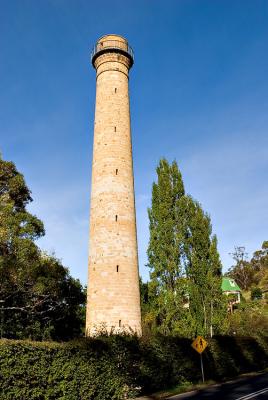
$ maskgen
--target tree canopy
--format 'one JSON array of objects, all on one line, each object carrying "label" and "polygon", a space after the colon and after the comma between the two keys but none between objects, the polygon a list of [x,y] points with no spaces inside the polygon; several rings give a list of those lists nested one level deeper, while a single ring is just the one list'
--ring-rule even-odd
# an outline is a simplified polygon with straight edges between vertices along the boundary
[{"label": "tree canopy", "polygon": [[79,281],[71,277],[68,271],[55,256],[46,254],[39,249],[35,242],[39,238],[45,234],[44,225],[37,217],[28,212],[26,207],[32,200],[31,193],[25,182],[23,175],[17,171],[14,163],[0,159],[0,309],[1,335],[10,338],[64,339],[79,335],[81,331],[82,317],[81,313],[85,299],[84,291]]},{"label": "tree canopy", "polygon": [[248,290],[254,287],[258,286],[264,291],[268,291],[268,241],[264,241],[260,249],[254,252],[251,260],[248,260],[248,256],[244,246],[235,246],[234,250],[231,254],[235,262],[233,266],[228,270],[227,275],[233,278],[243,290]]},{"label": "tree canopy", "polygon": [[153,182],[151,207],[148,209],[150,234],[148,250],[148,265],[150,270],[149,294],[151,301],[151,312],[147,314],[147,321],[155,324],[158,329],[165,333],[174,333],[192,335],[197,334],[207,334],[213,324],[215,330],[218,322],[219,311],[221,307],[221,263],[217,248],[217,241],[216,236],[212,234],[211,222],[209,216],[202,209],[201,205],[189,195],[185,194],[184,186],[181,173],[175,160],[171,165],[166,159],[161,159],[157,167],[157,182]]}]

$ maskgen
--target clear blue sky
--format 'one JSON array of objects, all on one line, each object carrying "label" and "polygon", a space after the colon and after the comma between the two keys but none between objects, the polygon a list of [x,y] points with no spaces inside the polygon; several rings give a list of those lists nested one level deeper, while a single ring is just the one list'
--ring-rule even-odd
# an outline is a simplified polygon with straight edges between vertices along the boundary
[{"label": "clear blue sky", "polygon": [[146,253],[148,238],[147,208],[150,204],[151,186],[155,176],[155,167],[162,155],[171,160],[176,159],[183,174],[186,190],[202,203],[204,209],[211,215],[214,232],[218,235],[220,253],[225,270],[232,262],[229,254],[235,245],[244,245],[250,254],[268,239],[268,185],[268,0],[165,0],[101,1],[73,0],[0,0],[0,147],[4,159],[13,160],[24,175],[35,200],[29,208],[45,222],[46,237],[39,241],[40,246],[55,253],[70,269],[72,275],[86,282],[87,268],[88,225],[95,89],[95,72],[90,64],[89,52],[98,37],[107,33],[117,33],[127,37],[135,52],[135,62],[130,79],[132,126],[140,269],[143,278],[147,280]]}]

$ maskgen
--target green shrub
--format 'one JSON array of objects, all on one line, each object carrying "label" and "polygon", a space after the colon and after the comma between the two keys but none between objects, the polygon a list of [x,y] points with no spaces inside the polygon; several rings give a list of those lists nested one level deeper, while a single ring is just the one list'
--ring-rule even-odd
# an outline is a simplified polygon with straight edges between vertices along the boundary
[{"label": "green shrub", "polygon": [[[182,338],[159,336],[140,338],[123,335],[115,335],[91,339],[85,339],[74,342],[65,343],[0,340],[0,400],[116,400],[134,397],[141,393],[151,392],[168,387],[177,385],[186,380],[196,382],[201,379],[200,368],[200,356],[191,347],[191,340]],[[241,373],[261,369],[267,366],[268,358],[268,341],[265,336],[260,343],[252,337],[216,337],[209,341],[209,345],[203,356],[206,379],[213,379],[218,380],[228,377],[233,377]]]},{"label": "green shrub", "polygon": [[263,296],[262,291],[261,289],[257,287],[253,287],[251,290],[251,300],[258,300],[262,299]]}]

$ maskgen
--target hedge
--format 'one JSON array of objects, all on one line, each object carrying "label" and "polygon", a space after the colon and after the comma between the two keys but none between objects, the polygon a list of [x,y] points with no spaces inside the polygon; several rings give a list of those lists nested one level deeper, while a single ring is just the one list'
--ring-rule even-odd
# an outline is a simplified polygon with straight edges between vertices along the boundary
[{"label": "hedge", "polygon": [[[184,381],[196,382],[201,379],[200,372],[200,356],[191,347],[191,340],[180,338],[158,336],[147,338],[141,338],[117,335],[93,339],[85,339],[74,342],[65,343],[0,340],[0,400],[7,400],[104,400],[123,399],[134,397],[139,394],[148,393],[176,385]],[[265,337],[261,342],[253,338],[241,337],[216,337],[209,341],[209,345],[203,355],[205,375],[206,379],[220,380],[224,378],[230,378],[246,372],[264,369],[268,364],[268,342]]]}]

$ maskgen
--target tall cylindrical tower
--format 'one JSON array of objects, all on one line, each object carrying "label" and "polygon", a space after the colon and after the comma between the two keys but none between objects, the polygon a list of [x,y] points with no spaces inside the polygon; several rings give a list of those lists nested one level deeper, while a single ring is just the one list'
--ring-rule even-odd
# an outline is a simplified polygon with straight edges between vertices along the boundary
[{"label": "tall cylindrical tower", "polygon": [[104,329],[118,333],[124,330],[141,334],[141,321],[137,245],[132,154],[129,101],[128,76],[129,70],[133,64],[133,52],[126,39],[117,35],[105,35],[98,40],[92,52],[92,63],[96,71],[96,97],[91,195],[90,226],[89,257],[89,272],[87,306],[86,331],[87,335],[95,335],[100,330]]}]

